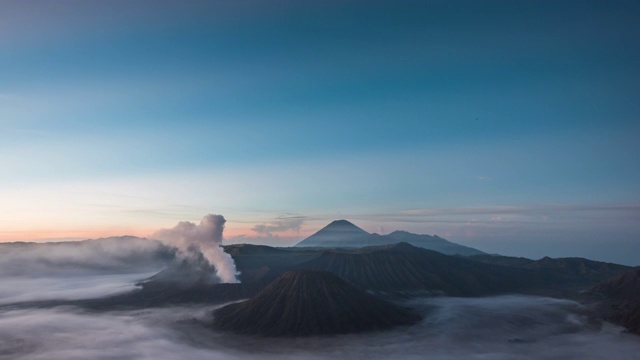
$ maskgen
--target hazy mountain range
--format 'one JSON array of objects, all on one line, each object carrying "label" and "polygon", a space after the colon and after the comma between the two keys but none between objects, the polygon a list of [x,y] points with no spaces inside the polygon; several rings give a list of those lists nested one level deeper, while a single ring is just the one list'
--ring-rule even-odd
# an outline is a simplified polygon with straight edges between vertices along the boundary
[{"label": "hazy mountain range", "polygon": [[401,242],[409,243],[414,246],[432,250],[447,254],[474,255],[485,254],[482,251],[448,241],[437,236],[423,235],[414,234],[404,231],[395,231],[386,235],[382,235],[374,233],[369,233],[346,220],[336,220],[294,246],[299,247],[318,247],[341,248],[357,248],[369,246],[375,246]]},{"label": "hazy mountain range", "polygon": [[631,332],[640,334],[640,269],[636,269],[626,272],[598,285],[590,290],[587,295],[599,300],[604,300],[600,304],[602,310],[608,319],[622,324]]}]

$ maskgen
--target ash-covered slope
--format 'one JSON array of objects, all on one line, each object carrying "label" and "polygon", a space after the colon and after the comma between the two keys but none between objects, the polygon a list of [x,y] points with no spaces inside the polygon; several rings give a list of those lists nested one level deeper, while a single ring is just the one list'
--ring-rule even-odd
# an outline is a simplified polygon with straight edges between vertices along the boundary
[{"label": "ash-covered slope", "polygon": [[640,334],[640,269],[634,269],[634,270],[626,272],[592,288],[588,293],[588,295],[598,299],[604,300],[604,309],[607,318],[626,327],[628,331],[638,334]]},{"label": "ash-covered slope", "polygon": [[244,334],[254,334],[266,336],[300,336],[348,333],[385,329],[395,326],[412,324],[420,320],[419,316],[411,311],[375,297],[359,289],[330,273],[321,271],[298,270],[288,272],[284,274],[255,296],[245,302],[228,305],[214,312],[214,326],[222,329]]},{"label": "ash-covered slope", "polygon": [[314,234],[294,246],[299,247],[318,247],[341,248],[357,248],[369,246],[379,246],[401,242],[405,242],[414,246],[436,251],[446,254],[471,255],[477,255],[484,254],[482,251],[448,241],[437,236],[413,234],[405,231],[396,231],[386,235],[372,234],[367,232],[346,220],[336,220]]},{"label": "ash-covered slope", "polygon": [[471,296],[491,294],[534,288],[544,285],[539,275],[533,271],[481,263],[463,258],[445,255],[437,252],[416,247],[406,243],[401,243],[383,246],[364,248],[354,252],[326,251],[315,259],[299,265],[297,268],[328,271],[364,289],[385,292],[421,292],[459,296]]}]

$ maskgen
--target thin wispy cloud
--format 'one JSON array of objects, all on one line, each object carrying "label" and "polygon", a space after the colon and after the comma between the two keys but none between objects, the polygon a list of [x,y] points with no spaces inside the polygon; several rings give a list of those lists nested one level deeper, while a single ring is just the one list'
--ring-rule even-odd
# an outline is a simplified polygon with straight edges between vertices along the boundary
[{"label": "thin wispy cloud", "polygon": [[446,216],[450,215],[457,216],[480,215],[495,215],[552,213],[563,212],[617,212],[640,213],[640,204],[636,203],[621,203],[617,204],[558,204],[536,205],[517,205],[495,206],[462,207],[458,208],[424,208],[401,210],[399,214],[407,216],[425,217],[432,216]]},{"label": "thin wispy cloud", "polygon": [[271,222],[263,224],[258,224],[252,227],[253,231],[261,235],[272,236],[277,233],[285,232],[291,230],[297,232],[299,232],[301,228],[305,221],[305,217],[282,217],[277,219]]}]

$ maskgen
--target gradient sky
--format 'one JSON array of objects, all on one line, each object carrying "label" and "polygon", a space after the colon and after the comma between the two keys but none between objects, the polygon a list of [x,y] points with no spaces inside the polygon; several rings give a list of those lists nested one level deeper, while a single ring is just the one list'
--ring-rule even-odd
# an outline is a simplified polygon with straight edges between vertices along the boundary
[{"label": "gradient sky", "polygon": [[198,221],[206,213],[222,213],[227,219],[226,240],[290,245],[336,218],[347,218],[369,231],[385,233],[398,229],[437,235],[487,251],[528,257],[577,256],[640,265],[640,49],[640,1],[11,1],[0,0],[0,241],[81,238],[128,234],[144,236],[182,220]]}]

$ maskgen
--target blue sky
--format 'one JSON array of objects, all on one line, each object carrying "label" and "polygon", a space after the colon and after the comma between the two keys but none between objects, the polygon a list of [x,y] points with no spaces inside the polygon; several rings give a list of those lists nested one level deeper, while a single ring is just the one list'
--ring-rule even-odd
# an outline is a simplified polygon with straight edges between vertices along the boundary
[{"label": "blue sky", "polygon": [[397,229],[440,235],[488,251],[524,256],[582,256],[631,263],[640,256],[640,119],[640,22],[640,3],[629,1],[366,1],[102,2],[86,1],[3,1],[0,5],[0,198],[0,241],[150,233],[181,220],[196,220],[208,212],[227,216],[227,239],[289,245],[335,218],[350,218],[369,231],[387,232]]}]

